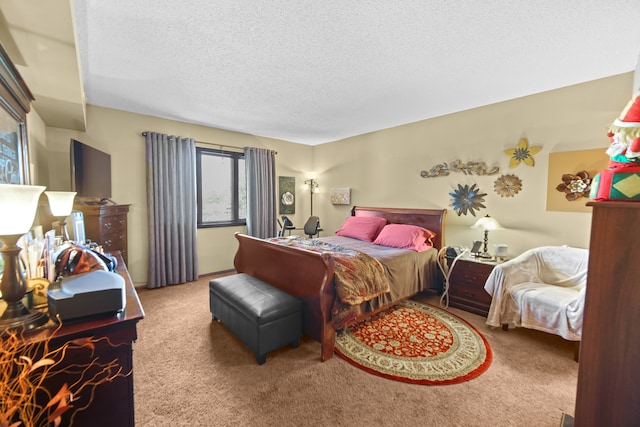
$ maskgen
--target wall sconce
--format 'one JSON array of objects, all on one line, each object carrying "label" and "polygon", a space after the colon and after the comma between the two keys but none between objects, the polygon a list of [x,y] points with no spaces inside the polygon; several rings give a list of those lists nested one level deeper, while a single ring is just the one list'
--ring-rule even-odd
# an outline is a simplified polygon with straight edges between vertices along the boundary
[{"label": "wall sconce", "polygon": [[4,263],[4,269],[0,285],[1,295],[7,306],[0,319],[0,335],[5,329],[22,327],[26,330],[35,328],[44,324],[48,321],[48,316],[44,312],[27,309],[21,301],[26,293],[26,282],[24,274],[20,266],[18,257],[21,250],[17,243],[20,237],[29,231],[32,226],[36,213],[39,197],[46,187],[40,186],[5,184],[0,184],[0,237],[0,241],[4,244],[0,249]]},{"label": "wall sconce", "polygon": [[476,229],[484,230],[483,252],[478,255],[479,257],[486,258],[491,258],[491,256],[488,252],[488,232],[491,230],[499,230],[504,229],[498,222],[498,221],[488,215],[479,219],[469,228]]},{"label": "wall sconce", "polygon": [[314,178],[310,178],[306,180],[305,179],[304,184],[308,186],[310,193],[310,215],[313,216],[313,194],[317,192],[318,192],[318,188],[319,186],[317,182]]},{"label": "wall sconce", "polygon": [[73,204],[76,193],[75,192],[44,191],[48,198],[50,209],[53,216],[58,218],[61,229],[61,234],[63,237],[63,241],[68,241],[69,237],[66,225],[66,219],[71,213],[73,208]]}]

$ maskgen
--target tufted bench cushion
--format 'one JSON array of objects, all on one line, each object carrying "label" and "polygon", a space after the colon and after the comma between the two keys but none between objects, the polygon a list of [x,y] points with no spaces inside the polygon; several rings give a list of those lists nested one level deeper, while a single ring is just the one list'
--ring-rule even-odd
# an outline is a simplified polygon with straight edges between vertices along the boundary
[{"label": "tufted bench cushion", "polygon": [[300,338],[302,331],[302,301],[254,277],[242,273],[211,280],[209,284],[210,290],[210,310],[213,320],[219,320],[255,354],[258,364],[263,364],[266,360],[266,354],[287,344],[295,348],[299,346]]}]

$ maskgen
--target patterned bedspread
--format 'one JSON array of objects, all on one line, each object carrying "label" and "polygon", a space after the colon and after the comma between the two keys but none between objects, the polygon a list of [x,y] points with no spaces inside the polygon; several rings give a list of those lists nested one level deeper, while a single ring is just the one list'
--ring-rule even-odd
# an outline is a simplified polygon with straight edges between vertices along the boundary
[{"label": "patterned bedspread", "polygon": [[334,278],[337,296],[342,304],[353,306],[370,300],[390,290],[390,285],[383,266],[377,259],[362,252],[314,239],[309,239],[298,236],[270,238],[264,240],[284,245],[328,254],[333,258],[335,265]]}]

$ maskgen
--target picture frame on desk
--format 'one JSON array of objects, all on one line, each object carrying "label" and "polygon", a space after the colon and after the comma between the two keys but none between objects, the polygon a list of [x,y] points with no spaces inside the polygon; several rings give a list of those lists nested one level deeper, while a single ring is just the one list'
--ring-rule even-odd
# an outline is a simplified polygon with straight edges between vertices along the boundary
[{"label": "picture frame on desk", "polygon": [[480,241],[475,241],[474,240],[473,245],[470,251],[471,254],[476,255],[480,253],[481,245],[482,247],[482,242]]}]

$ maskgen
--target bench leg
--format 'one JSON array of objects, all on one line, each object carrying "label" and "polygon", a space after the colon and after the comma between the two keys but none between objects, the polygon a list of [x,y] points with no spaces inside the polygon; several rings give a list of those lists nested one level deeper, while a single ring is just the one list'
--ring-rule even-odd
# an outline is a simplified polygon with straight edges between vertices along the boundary
[{"label": "bench leg", "polygon": [[266,361],[266,355],[257,355],[256,358],[257,363],[260,365],[264,364]]},{"label": "bench leg", "polygon": [[509,325],[507,324],[502,324],[502,330],[504,331],[508,331],[509,327]]},{"label": "bench leg", "polygon": [[292,348],[296,348],[300,346],[300,340],[299,338],[295,340],[290,343],[290,345]]}]

